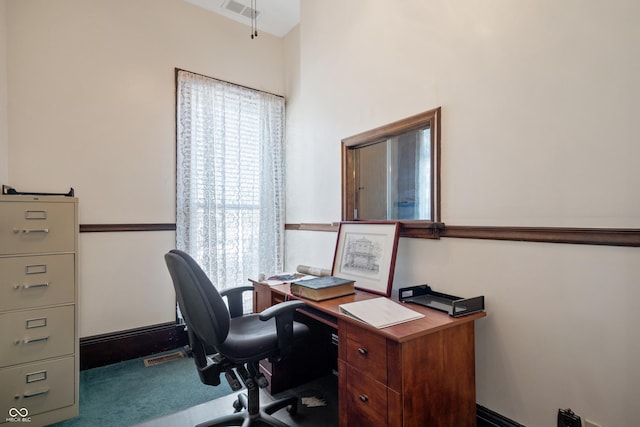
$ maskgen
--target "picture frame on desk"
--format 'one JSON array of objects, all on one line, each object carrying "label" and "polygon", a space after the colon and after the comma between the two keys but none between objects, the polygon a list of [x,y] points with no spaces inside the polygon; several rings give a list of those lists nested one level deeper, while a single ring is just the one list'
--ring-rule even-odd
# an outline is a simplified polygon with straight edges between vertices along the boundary
[{"label": "picture frame on desk", "polygon": [[400,226],[400,222],[374,221],[349,221],[340,223],[331,275],[343,278],[355,280],[355,288],[380,295],[390,296],[392,287]]}]

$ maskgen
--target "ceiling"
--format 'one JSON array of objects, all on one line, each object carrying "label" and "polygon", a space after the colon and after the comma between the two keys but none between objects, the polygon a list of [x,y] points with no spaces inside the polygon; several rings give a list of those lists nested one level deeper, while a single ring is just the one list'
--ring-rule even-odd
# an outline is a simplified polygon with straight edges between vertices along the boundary
[{"label": "ceiling", "polygon": [[[265,32],[278,37],[283,37],[294,27],[299,23],[300,15],[300,0],[255,0],[255,8],[258,13],[256,21],[257,21],[258,33]],[[187,2],[251,27],[251,0],[183,0]]]}]

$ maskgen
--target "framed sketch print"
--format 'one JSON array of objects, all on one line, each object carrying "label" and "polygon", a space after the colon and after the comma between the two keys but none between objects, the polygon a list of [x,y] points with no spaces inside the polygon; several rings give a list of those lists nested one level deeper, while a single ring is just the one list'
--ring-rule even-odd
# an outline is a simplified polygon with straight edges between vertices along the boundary
[{"label": "framed sketch print", "polygon": [[400,225],[398,222],[372,222],[356,221],[358,222],[340,222],[332,271],[332,276],[355,280],[355,288],[389,297],[392,287]]}]

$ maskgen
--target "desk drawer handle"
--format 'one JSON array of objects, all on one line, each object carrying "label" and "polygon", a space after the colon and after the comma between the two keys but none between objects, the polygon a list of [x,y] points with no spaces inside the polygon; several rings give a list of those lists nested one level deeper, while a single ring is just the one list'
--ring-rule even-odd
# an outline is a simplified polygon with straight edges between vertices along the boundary
[{"label": "desk drawer handle", "polygon": [[29,393],[25,393],[22,395],[26,398],[29,398],[38,396],[48,394],[50,390],[48,389],[44,389],[39,391]]},{"label": "desk drawer handle", "polygon": [[[35,343],[40,342],[47,341],[49,338],[49,336],[45,336],[45,337],[34,338],[30,339],[24,339],[23,342],[25,344]],[[16,341],[16,344],[20,343],[18,342],[20,341]]]},{"label": "desk drawer handle", "polygon": [[368,352],[369,351],[365,348],[363,348],[361,347],[356,350],[362,355],[366,355]]},{"label": "desk drawer handle", "polygon": [[[50,286],[48,282],[44,282],[46,283],[33,284],[23,285],[22,287],[25,289],[41,288]],[[20,287],[18,286],[14,287],[16,288],[16,289]]]},{"label": "desk drawer handle", "polygon": [[42,229],[22,229],[22,230],[14,228],[13,232],[17,234],[20,233],[26,234],[35,233],[48,233],[49,231],[50,230],[46,228]]},{"label": "desk drawer handle", "polygon": [[367,395],[366,394],[363,394],[359,395],[359,398],[362,402],[367,403],[369,399]]}]

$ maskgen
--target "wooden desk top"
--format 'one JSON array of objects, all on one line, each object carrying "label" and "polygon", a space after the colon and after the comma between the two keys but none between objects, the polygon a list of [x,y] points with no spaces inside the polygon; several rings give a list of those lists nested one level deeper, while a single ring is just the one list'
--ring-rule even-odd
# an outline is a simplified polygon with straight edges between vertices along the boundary
[{"label": "wooden desk top", "polygon": [[406,307],[425,315],[423,318],[379,329],[339,312],[339,305],[347,303],[380,297],[380,295],[374,294],[359,290],[354,294],[322,301],[314,301],[298,297],[291,294],[288,283],[280,285],[270,286],[271,291],[284,296],[285,300],[294,299],[304,300],[308,306],[330,316],[334,317],[338,320],[353,323],[376,332],[394,341],[403,342],[425,335],[433,333],[468,322],[472,322],[487,315],[485,311],[456,318],[450,316],[446,313],[416,304],[408,303],[404,304]]}]

